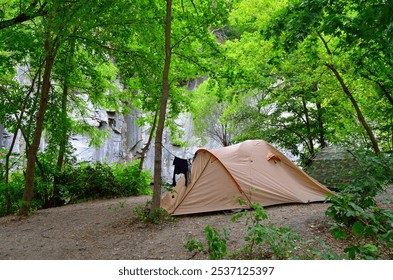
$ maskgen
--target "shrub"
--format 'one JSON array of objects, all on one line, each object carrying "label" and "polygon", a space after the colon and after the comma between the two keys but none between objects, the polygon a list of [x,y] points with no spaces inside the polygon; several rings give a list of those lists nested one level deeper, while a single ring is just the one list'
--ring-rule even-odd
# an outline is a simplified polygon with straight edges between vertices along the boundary
[{"label": "shrub", "polygon": [[204,230],[206,234],[209,256],[210,259],[215,260],[223,259],[227,254],[227,241],[228,231],[225,229],[218,230],[216,228],[208,226],[206,226]]},{"label": "shrub", "polygon": [[151,211],[151,204],[152,202],[150,200],[146,202],[145,206],[138,206],[133,209],[133,219],[139,221],[143,223],[146,223],[161,224],[165,222],[173,222],[177,220],[174,217],[170,216],[166,210],[161,208],[156,209],[153,211]]},{"label": "shrub", "polygon": [[197,240],[193,234],[189,233],[187,236],[187,240],[185,244],[184,243],[184,247],[188,252],[193,253],[194,253],[192,257],[191,258],[195,256],[197,254],[203,251],[204,251],[204,247],[202,243],[198,240]]},{"label": "shrub", "polygon": [[10,176],[8,186],[8,193],[11,199],[11,206],[10,213],[7,213],[7,200],[5,196],[5,190],[6,186],[3,180],[0,181],[0,216],[3,216],[9,214],[16,214],[19,208],[19,203],[22,197],[24,188],[24,177],[22,172],[15,172],[10,174]]},{"label": "shrub", "polygon": [[109,198],[136,195],[151,194],[151,190],[149,185],[150,181],[150,175],[147,171],[138,171],[138,164],[134,162],[126,164],[114,164],[111,166],[106,163],[96,163],[90,164],[82,163],[75,168],[69,168],[62,173],[60,180],[61,192],[64,200],[68,203],[73,203],[79,201],[101,198]]},{"label": "shrub", "polygon": [[113,173],[121,191],[127,196],[132,195],[142,195],[151,194],[152,192],[150,187],[151,177],[149,173],[144,171],[141,172],[139,169],[139,164],[136,160],[136,162],[132,162],[125,164],[114,163],[112,166]]},{"label": "shrub", "polygon": [[[299,238],[298,234],[291,229],[283,227],[277,228],[272,225],[265,225],[262,223],[268,219],[268,215],[261,205],[254,203],[253,207],[255,211],[240,212],[231,218],[231,222],[236,222],[242,217],[247,216],[246,223],[247,233],[244,237],[246,245],[238,251],[228,254],[227,249],[228,233],[229,229],[218,229],[209,225],[205,227],[205,231],[209,255],[209,259],[222,259],[226,257],[233,259],[281,259],[296,258],[295,250],[297,242]],[[185,247],[191,252],[194,251],[197,253],[203,250],[203,246],[201,242],[189,237]]]},{"label": "shrub", "polygon": [[393,160],[391,156],[382,155],[376,156],[363,153],[358,155],[361,163],[357,169],[353,171],[353,179],[348,186],[344,189],[336,196],[329,196],[332,204],[326,211],[326,215],[334,219],[332,226],[331,231],[335,238],[340,239],[346,239],[350,234],[356,242],[350,246],[344,249],[350,259],[358,258],[365,259],[379,258],[381,251],[377,248],[381,247],[391,251],[393,242],[393,211],[386,209],[381,209],[376,203],[376,195],[386,191],[386,185],[390,183],[393,177],[392,172]]},{"label": "shrub", "polygon": [[[43,156],[40,168],[36,167],[34,194],[31,206],[32,210],[53,206],[54,192],[54,178],[56,178],[61,204],[75,203],[81,201],[103,198],[110,198],[137,195],[151,194],[150,183],[150,174],[145,171],[139,171],[137,162],[132,162],[125,164],[113,164],[112,166],[106,163],[80,163],[76,165],[65,165],[63,172],[58,172],[56,168],[47,157]],[[15,171],[10,174],[10,178],[7,189],[11,199],[11,213],[16,213],[19,208],[25,184],[24,176],[22,172]],[[4,182],[4,178],[0,176],[0,216],[6,215],[7,201],[5,194],[6,187]]]},{"label": "shrub", "polygon": [[266,226],[263,222],[269,218],[266,212],[260,204],[254,203],[253,205],[254,212],[241,212],[232,217],[231,221],[236,222],[240,217],[247,216],[246,223],[248,232],[244,239],[247,243],[245,247],[235,254],[239,257],[250,259],[287,259],[294,256],[294,251],[296,247],[296,242],[299,238],[298,234],[289,228],[283,227],[278,228],[270,224]]}]

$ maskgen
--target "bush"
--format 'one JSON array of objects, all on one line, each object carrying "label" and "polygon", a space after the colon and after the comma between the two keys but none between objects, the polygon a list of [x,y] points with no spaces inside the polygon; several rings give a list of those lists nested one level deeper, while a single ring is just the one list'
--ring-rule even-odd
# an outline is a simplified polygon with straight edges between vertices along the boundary
[{"label": "bush", "polygon": [[222,259],[227,255],[227,242],[228,230],[224,229],[219,230],[215,228],[208,225],[205,228],[206,237],[208,246],[209,258],[213,260],[217,260]]},{"label": "bush", "polygon": [[150,183],[150,174],[144,171],[140,172],[138,168],[138,164],[134,162],[126,164],[114,164],[111,166],[106,163],[98,163],[90,164],[82,163],[76,168],[70,168],[61,175],[60,180],[60,186],[63,199],[68,203],[74,203],[78,201],[88,200],[100,198],[108,198],[138,195],[151,194]]},{"label": "bush", "polygon": [[144,195],[153,193],[150,187],[151,177],[148,172],[140,172],[139,167],[139,162],[131,162],[127,164],[122,164],[116,163],[112,165],[113,174],[116,180],[119,185],[120,190],[123,194],[127,196],[134,195]]},{"label": "bush", "polygon": [[[66,204],[95,199],[121,197],[135,195],[140,195],[151,194],[150,183],[150,174],[145,171],[139,171],[137,162],[132,162],[125,164],[116,164],[110,165],[106,163],[92,163],[94,164],[81,163],[75,166],[69,165],[65,166],[63,171],[59,173],[53,165],[43,157],[41,169],[36,168],[34,193],[31,210],[35,210],[53,206],[54,192],[54,178],[56,178],[61,204]],[[8,192],[11,198],[11,213],[15,213],[18,211],[24,188],[25,182],[23,173],[15,171],[10,174],[10,178],[8,186]],[[7,200],[5,196],[5,188],[4,177],[0,177],[0,216],[6,215],[7,205]]]},{"label": "bush", "polygon": [[[246,246],[235,252],[231,253],[227,253],[228,229],[218,229],[209,225],[205,227],[205,231],[208,248],[209,258],[215,260],[227,257],[231,259],[283,259],[296,258],[296,244],[299,239],[298,234],[289,228],[282,227],[278,228],[272,225],[265,225],[262,223],[268,219],[268,215],[261,205],[254,203],[253,207],[255,211],[251,211],[241,212],[235,215],[231,219],[232,222],[236,222],[242,217],[247,216],[246,222],[247,234],[243,237],[246,242]],[[189,238],[185,246],[190,252],[194,251],[196,253],[203,251],[203,244],[193,238]]]},{"label": "bush", "polygon": [[264,221],[268,219],[268,216],[266,212],[260,204],[254,203],[253,206],[254,212],[242,212],[235,215],[230,221],[236,222],[241,217],[247,215],[246,225],[248,231],[244,239],[247,243],[245,247],[236,253],[237,257],[249,259],[287,259],[294,256],[294,252],[296,247],[296,243],[299,238],[298,234],[289,228],[283,227],[278,228],[272,225],[264,225]]},{"label": "bush", "polygon": [[11,199],[11,206],[10,213],[7,213],[7,200],[5,196],[5,192],[6,186],[3,179],[0,182],[0,216],[4,216],[8,214],[16,214],[19,208],[19,202],[21,201],[23,193],[24,187],[24,178],[23,173],[19,172],[15,172],[11,174],[10,175],[8,187],[8,193]]},{"label": "bush", "polygon": [[176,220],[174,217],[170,216],[166,210],[161,208],[156,209],[153,211],[151,211],[151,204],[152,202],[150,200],[146,202],[145,206],[138,206],[133,209],[133,219],[140,222],[145,223],[161,224],[165,222],[175,222]]},{"label": "bush", "polygon": [[188,252],[192,253],[193,251],[194,255],[192,257],[201,252],[204,251],[204,247],[202,243],[198,240],[195,237],[192,233],[189,233],[187,236],[187,240],[185,244],[184,243],[184,247]]},{"label": "bush", "polygon": [[381,209],[376,203],[376,196],[386,191],[386,185],[390,183],[393,177],[392,172],[393,160],[391,156],[387,155],[380,155],[378,156],[362,153],[357,156],[361,158],[359,168],[353,171],[352,180],[337,196],[329,196],[332,204],[326,211],[326,215],[334,219],[331,230],[332,233],[336,239],[345,239],[350,235],[356,242],[344,250],[350,259],[360,258],[363,259],[370,259],[379,258],[381,251],[377,248],[383,248],[388,250],[392,250],[393,238],[393,211],[385,209]]}]

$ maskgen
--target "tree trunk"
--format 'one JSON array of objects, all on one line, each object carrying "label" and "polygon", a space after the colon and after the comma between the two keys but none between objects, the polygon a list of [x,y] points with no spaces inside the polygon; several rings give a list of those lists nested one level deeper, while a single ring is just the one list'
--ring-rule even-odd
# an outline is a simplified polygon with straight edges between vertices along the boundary
[{"label": "tree trunk", "polygon": [[149,150],[154,133],[156,128],[158,112],[155,112],[155,114],[149,137],[148,141],[142,149],[143,150],[139,153],[140,155],[139,170],[140,172],[143,170],[143,166],[146,155],[148,150]]},{"label": "tree trunk", "polygon": [[[42,68],[42,64],[41,64],[33,78],[29,91],[28,91],[22,106],[20,116],[15,115],[16,121],[17,119],[17,124],[10,147],[7,154],[6,153],[5,175],[5,187],[4,194],[6,198],[7,203],[6,204],[6,215],[11,214],[12,199],[9,193],[8,185],[9,183],[10,160],[12,153],[12,151],[15,145],[17,135],[19,130],[20,130],[23,135],[23,132],[21,128],[21,125],[25,111],[26,106],[31,94],[32,93],[36,83],[37,79],[40,80],[41,72]],[[27,137],[26,139],[25,137],[26,143],[28,143]]]},{"label": "tree trunk", "polygon": [[[380,150],[376,139],[371,129],[365,119],[356,100],[349,89],[346,85],[342,77],[338,71],[333,64],[332,64],[325,62],[325,66],[332,71],[339,82],[344,92],[350,100],[356,112],[359,121],[366,131],[367,134],[372,144],[375,154],[379,155],[380,151]],[[320,33],[316,33],[324,45],[327,52],[331,57],[333,54],[330,49],[326,41]]]},{"label": "tree trunk", "polygon": [[326,66],[333,72],[340,84],[344,92],[350,100],[356,112],[358,120],[362,125],[366,131],[367,134],[372,144],[372,146],[376,155],[380,154],[380,150],[376,139],[371,129],[365,119],[355,99],[349,89],[346,85],[343,79],[337,69],[331,64],[325,63]]},{"label": "tree trunk", "polygon": [[317,118],[319,129],[318,133],[319,135],[319,139],[320,147],[325,149],[326,145],[325,137],[324,128],[322,116],[322,110],[321,103],[319,102],[316,103],[317,109]]},{"label": "tree trunk", "polygon": [[62,204],[60,196],[59,187],[58,188],[60,180],[59,176],[62,171],[64,159],[66,151],[66,146],[68,141],[67,128],[67,108],[68,86],[68,82],[66,78],[63,87],[63,91],[61,107],[61,122],[60,124],[61,128],[60,132],[61,132],[60,138],[59,149],[59,153],[57,159],[57,171],[54,177],[53,182],[53,192],[51,202],[51,206],[55,207]]},{"label": "tree trunk", "polygon": [[20,123],[20,121],[18,121],[18,123],[17,127],[13,136],[12,142],[8,152],[6,155],[5,170],[5,187],[4,194],[6,198],[7,203],[6,204],[6,215],[10,214],[11,210],[12,203],[12,199],[9,193],[9,187],[8,189],[9,180],[10,162],[10,158],[16,141],[17,135],[19,129]]},{"label": "tree trunk", "polygon": [[374,83],[378,86],[382,93],[393,107],[393,97],[390,93],[388,89],[383,83],[378,80],[378,75],[374,73],[370,70],[366,70],[373,76],[377,78],[374,79],[369,76],[365,74],[361,74],[362,77]]},{"label": "tree trunk", "polygon": [[153,211],[156,209],[160,208],[161,196],[161,189],[162,181],[161,177],[162,169],[162,137],[165,124],[166,113],[167,103],[169,95],[170,88],[169,79],[169,75],[171,59],[171,48],[170,44],[171,36],[171,22],[172,4],[172,0],[167,0],[166,14],[165,33],[165,60],[164,64],[163,75],[162,96],[160,106],[158,122],[155,139],[155,149],[154,172],[154,188],[151,209]]},{"label": "tree trunk", "polygon": [[64,159],[65,158],[66,148],[68,141],[68,134],[67,119],[68,115],[67,111],[69,90],[69,74],[72,70],[72,63],[74,59],[75,49],[75,39],[71,39],[70,44],[70,50],[66,60],[66,70],[64,74],[64,80],[62,96],[61,103],[61,113],[60,132],[59,153],[57,159],[57,171],[54,177],[53,182],[53,193],[52,197],[51,206],[58,206],[62,204],[60,196],[59,185],[59,176],[62,172]]},{"label": "tree trunk", "polygon": [[305,124],[307,132],[308,145],[311,159],[314,156],[315,152],[315,150],[313,140],[311,133],[311,124],[309,116],[309,112],[307,106],[306,101],[304,96],[301,97],[302,101],[302,105],[304,110],[305,120]]},{"label": "tree trunk", "polygon": [[49,24],[46,34],[45,44],[44,47],[46,56],[45,57],[45,66],[41,91],[38,112],[36,118],[36,124],[32,144],[31,144],[27,154],[27,163],[25,177],[25,187],[22,199],[22,204],[19,210],[19,214],[26,217],[28,214],[33,196],[34,187],[35,163],[38,152],[42,134],[45,114],[48,101],[51,83],[51,74],[57,50],[58,40],[56,39],[52,39],[51,28],[51,23],[53,19],[53,7],[50,15]]}]

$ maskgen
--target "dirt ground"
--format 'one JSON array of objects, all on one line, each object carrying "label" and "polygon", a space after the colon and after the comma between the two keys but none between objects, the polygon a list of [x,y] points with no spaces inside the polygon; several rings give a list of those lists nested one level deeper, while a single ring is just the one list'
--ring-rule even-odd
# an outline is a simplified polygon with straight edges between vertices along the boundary
[{"label": "dirt ground", "polygon": [[[243,237],[247,233],[244,219],[235,223],[229,221],[233,213],[212,213],[177,217],[175,222],[169,222],[159,225],[141,223],[132,219],[132,210],[138,206],[143,206],[152,197],[146,196],[135,197],[95,201],[36,211],[32,216],[22,219],[14,216],[0,217],[0,259],[4,260],[11,259],[23,260],[27,259],[62,260],[77,259],[75,260],[137,259],[141,260],[148,259],[208,259],[207,252],[201,252],[195,255],[187,251],[184,246],[190,234],[204,243],[206,242],[204,231],[205,226],[209,225],[219,228],[230,228],[228,246],[228,251],[239,249],[244,245]],[[329,205],[328,203],[314,203],[312,204],[280,205],[266,208],[270,222],[277,226],[283,226],[293,228],[306,240],[320,238],[334,250],[339,251],[346,246],[347,241],[335,241],[329,232],[329,219],[324,214]],[[389,192],[380,200],[384,207],[393,209],[393,204],[391,199],[392,187]]]}]

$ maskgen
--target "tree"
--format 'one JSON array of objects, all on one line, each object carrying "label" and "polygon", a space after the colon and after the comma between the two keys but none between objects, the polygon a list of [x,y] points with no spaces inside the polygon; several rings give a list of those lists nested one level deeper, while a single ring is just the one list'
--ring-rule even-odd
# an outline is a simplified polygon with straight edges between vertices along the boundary
[{"label": "tree", "polygon": [[[189,98],[187,91],[183,90],[184,82],[215,71],[212,61],[213,55],[217,55],[218,46],[209,29],[221,24],[220,20],[225,20],[226,11],[226,1],[216,1],[213,6],[210,1],[191,1],[167,2],[166,9],[162,10],[161,1],[151,5],[140,6],[147,8],[140,26],[141,30],[121,42],[116,42],[115,45],[124,46],[120,52],[115,52],[116,63],[123,74],[122,79],[130,90],[136,94],[128,100],[136,107],[149,115],[158,115],[152,119],[152,134],[155,127],[154,123],[157,122],[154,141],[155,145],[154,192],[153,197],[152,210],[159,208],[161,189],[162,135],[164,128],[169,124],[165,121],[175,118],[187,105]],[[140,36],[141,40],[134,40]]]},{"label": "tree", "polygon": [[206,81],[201,85],[200,85],[193,96],[193,101],[191,111],[192,112],[194,131],[195,135],[201,139],[203,144],[208,143],[213,140],[223,146],[229,146],[232,140],[234,127],[235,125],[231,124],[230,120],[225,118],[224,114],[228,106],[228,102],[224,101],[219,101],[218,96],[218,87],[214,80]]},{"label": "tree", "polygon": [[[18,14],[9,19],[0,21],[0,30],[3,29],[19,24],[20,24],[26,21],[32,20],[38,17],[40,17],[46,14],[47,12],[48,11],[44,8],[47,6],[47,1],[45,1],[41,3],[38,3],[41,1],[33,1],[33,2],[26,7],[26,8],[21,5]],[[4,11],[0,10],[0,15],[5,13]]]},{"label": "tree", "polygon": [[[216,46],[213,40],[213,36],[209,31],[209,24],[212,25],[219,23],[226,11],[225,1],[215,1],[213,8],[210,1],[197,1],[184,2],[182,1],[180,5],[172,6],[172,1],[167,0],[167,5],[165,27],[165,61],[163,70],[162,85],[162,93],[155,139],[156,144],[155,148],[154,181],[154,189],[152,205],[152,210],[160,208],[161,192],[162,135],[165,124],[165,119],[167,112],[167,104],[168,100],[171,96],[171,82],[176,80],[179,81],[196,77],[201,70],[206,72],[207,69],[205,65],[212,65],[201,61],[201,57],[203,58],[204,53],[209,53],[211,49],[215,50]],[[174,95],[173,84],[171,101],[172,109],[177,103]],[[171,59],[176,55],[176,60]],[[177,13],[172,14],[172,10]],[[189,69],[185,66],[189,64]],[[175,65],[171,68],[171,64]]]},{"label": "tree", "polygon": [[[225,20],[226,8],[226,1],[182,1],[174,5],[175,17],[168,17],[177,24],[167,34],[174,37],[173,43],[164,48],[164,14],[161,3],[148,0],[135,2],[127,0],[114,1],[77,1],[67,2],[56,0],[41,2],[37,1],[27,2],[10,1],[3,6],[0,33],[2,51],[0,55],[6,57],[7,69],[11,69],[15,65],[24,65],[30,69],[30,80],[37,73],[37,82],[32,86],[33,100],[28,99],[25,91],[17,97],[28,101],[23,116],[20,129],[25,131],[28,153],[25,191],[23,197],[25,202],[20,211],[23,216],[27,214],[34,191],[36,161],[40,157],[38,149],[44,130],[47,135],[52,160],[56,158],[57,171],[61,170],[64,160],[67,139],[71,132],[89,131],[96,135],[97,131],[81,123],[70,121],[70,112],[77,113],[83,116],[89,111],[87,102],[94,105],[106,106],[110,104],[122,108],[122,112],[127,113],[131,105],[141,108],[150,115],[160,111],[160,101],[164,97],[161,108],[161,115],[156,118],[160,123],[158,132],[152,127],[151,136],[155,132],[158,139],[166,119],[172,119],[185,108],[188,98],[185,91],[179,88],[183,82],[214,70],[209,60],[218,50],[214,37],[209,29],[221,25],[220,20]],[[127,87],[123,93],[116,89],[116,78]],[[166,59],[166,64],[162,63],[168,50],[176,59]],[[7,92],[7,99],[10,99],[10,87],[0,89]],[[11,124],[14,124],[12,117],[4,112]],[[6,84],[10,84],[13,78],[11,74]],[[54,193],[56,193],[56,178],[54,178]],[[18,113],[20,108],[16,105],[14,112]],[[98,142],[93,138],[92,142]]]},{"label": "tree", "polygon": [[152,203],[152,210],[160,208],[161,195],[161,187],[162,183],[161,180],[162,158],[162,137],[165,124],[165,120],[170,87],[169,75],[171,60],[172,52],[171,45],[172,11],[172,0],[167,0],[165,27],[165,55],[164,66],[162,74],[163,75],[162,82],[162,95],[160,105],[157,128],[156,133],[155,139],[156,143],[155,148],[154,173],[154,191]]},{"label": "tree", "polygon": [[[272,35],[282,43],[287,50],[295,48],[297,44],[311,37],[319,38],[324,47],[326,53],[318,58],[332,73],[341,86],[343,91],[350,101],[357,115],[357,119],[364,129],[373,149],[377,155],[380,151],[379,144],[371,127],[368,120],[359,104],[360,97],[356,97],[344,79],[343,74],[347,69],[342,61],[344,57],[346,62],[351,64],[354,69],[359,69],[358,65],[365,65],[359,61],[374,59],[385,64],[390,60],[390,54],[384,55],[385,51],[381,46],[389,48],[385,39],[376,38],[376,40],[369,40],[375,36],[369,32],[373,30],[378,34],[388,31],[389,21],[385,10],[391,10],[391,4],[378,1],[374,3],[351,1],[337,1],[333,3],[326,1],[310,1],[304,2],[291,1],[286,9],[282,9],[264,32],[269,39]],[[352,71],[352,79],[359,78],[359,70]],[[376,17],[380,24],[375,24],[374,12]],[[371,97],[376,92],[369,92]],[[385,61],[381,61],[382,57]]]},{"label": "tree", "polygon": [[[232,32],[236,30],[235,36],[230,35],[224,45],[226,60],[227,77],[218,79],[220,90],[219,98],[231,101],[224,113],[225,118],[235,118],[239,128],[234,135],[234,142],[252,138],[262,138],[272,142],[300,157],[305,164],[312,158],[316,150],[332,143],[345,142],[357,145],[363,144],[366,135],[375,152],[379,152],[379,144],[376,140],[375,133],[381,134],[376,122],[383,118],[372,104],[379,104],[377,95],[370,86],[370,82],[362,78],[353,69],[357,66],[351,58],[351,52],[342,51],[340,41],[331,34],[324,45],[324,33],[318,38],[318,30],[323,25],[322,14],[318,12],[324,8],[329,9],[329,5],[320,1],[311,1],[316,7],[309,7],[305,12],[300,8],[307,3],[290,3],[263,0],[259,1],[242,1],[234,7],[230,19],[231,26],[225,29]],[[359,130],[356,121],[360,124],[363,130]],[[333,49],[334,55],[328,53]]]},{"label": "tree", "polygon": [[[29,109],[31,111],[29,115],[35,117],[30,120],[21,120],[22,124],[28,123],[24,129],[27,143],[27,161],[23,204],[20,210],[20,215],[27,215],[30,205],[34,190],[35,176],[35,165],[38,159],[38,150],[44,129],[48,129],[49,135],[53,131],[51,139],[59,145],[58,164],[59,169],[62,164],[64,153],[64,144],[68,134],[72,128],[64,122],[66,111],[72,111],[67,103],[68,99],[81,104],[77,97],[68,93],[73,90],[79,89],[81,94],[86,93],[92,103],[103,105],[102,100],[111,98],[105,91],[112,87],[112,104],[118,103],[115,97],[116,90],[109,84],[108,79],[114,85],[114,75],[116,71],[112,68],[112,73],[105,73],[104,65],[106,61],[112,63],[109,53],[111,47],[108,39],[118,23],[113,15],[127,14],[126,7],[130,8],[128,1],[124,0],[114,4],[110,1],[71,2],[57,1],[46,2],[40,6],[40,13],[28,13],[18,9],[13,0],[4,6],[6,17],[11,18],[3,21],[0,37],[5,38],[2,48],[8,61],[13,61],[7,67],[12,68],[15,63],[20,66],[26,61],[25,67],[37,73],[34,77],[38,77],[37,82],[33,82],[31,87],[36,92],[33,101]],[[88,79],[72,78],[77,74],[84,75]],[[79,66],[71,61],[85,59]],[[86,112],[86,104],[77,111]],[[35,9],[36,0],[27,10]],[[62,104],[60,107],[52,106],[52,102]],[[62,83],[62,90],[57,86],[56,82]],[[21,20],[20,14],[29,15]],[[48,114],[55,118],[46,119]],[[9,87],[4,90],[9,93]],[[88,18],[86,14],[94,16]],[[62,108],[57,115],[58,108]],[[113,21],[107,20],[114,17]],[[56,121],[59,125],[53,125]],[[90,61],[84,58],[89,57]]]},{"label": "tree", "polygon": [[41,139],[43,128],[45,114],[48,101],[51,82],[51,74],[55,59],[59,46],[59,37],[53,31],[52,27],[54,24],[55,13],[57,13],[57,8],[56,3],[53,3],[50,8],[47,18],[45,20],[45,33],[44,52],[45,56],[44,61],[44,70],[41,90],[40,95],[39,109],[38,110],[36,120],[36,124],[33,141],[27,152],[27,163],[25,177],[25,188],[22,199],[24,202],[20,209],[20,215],[28,216],[29,205],[32,200],[33,195],[34,183],[35,163]]}]

